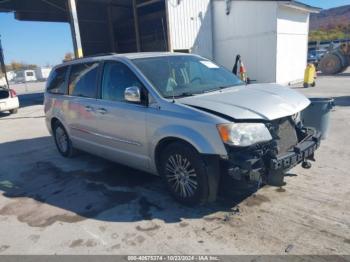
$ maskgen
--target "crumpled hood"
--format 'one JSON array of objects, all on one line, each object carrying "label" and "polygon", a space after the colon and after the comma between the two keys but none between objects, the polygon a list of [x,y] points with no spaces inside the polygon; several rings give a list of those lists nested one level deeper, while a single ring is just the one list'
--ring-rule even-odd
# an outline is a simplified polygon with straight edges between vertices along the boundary
[{"label": "crumpled hood", "polygon": [[214,111],[226,115],[235,119],[251,119],[272,120],[292,115],[306,108],[310,103],[309,99],[300,93],[287,87],[275,84],[253,84],[249,85],[236,86],[219,91],[178,99],[177,101],[184,104]]}]

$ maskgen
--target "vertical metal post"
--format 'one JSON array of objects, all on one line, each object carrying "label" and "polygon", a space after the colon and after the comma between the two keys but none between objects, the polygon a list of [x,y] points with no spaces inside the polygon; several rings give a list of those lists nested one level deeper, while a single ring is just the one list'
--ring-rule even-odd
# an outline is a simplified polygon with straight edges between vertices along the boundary
[{"label": "vertical metal post", "polygon": [[[166,29],[167,41],[167,50],[165,51],[172,51],[171,40],[170,36],[170,32],[169,15],[169,6],[168,1],[165,1],[165,13],[166,23],[166,27],[167,31]],[[178,5],[180,4],[180,0],[178,0]]]},{"label": "vertical metal post", "polygon": [[110,44],[111,50],[112,52],[116,52],[116,46],[114,33],[114,29],[112,13],[112,5],[110,4],[108,4],[107,8],[108,18],[108,22],[110,38]]},{"label": "vertical metal post", "polygon": [[5,80],[6,80],[7,88],[9,88],[9,84],[7,76],[5,61],[3,51],[1,40],[1,34],[0,36],[0,64],[1,70],[4,74]]},{"label": "vertical metal post", "polygon": [[138,15],[137,10],[136,0],[133,0],[133,10],[134,20],[135,32],[135,36],[136,42],[137,52],[140,52],[141,50],[140,38],[139,29]]},{"label": "vertical metal post", "polygon": [[83,57],[83,54],[81,40],[79,25],[77,10],[76,5],[76,0],[68,0],[68,4],[70,19],[71,32],[72,34],[73,42],[75,57],[78,58]]}]

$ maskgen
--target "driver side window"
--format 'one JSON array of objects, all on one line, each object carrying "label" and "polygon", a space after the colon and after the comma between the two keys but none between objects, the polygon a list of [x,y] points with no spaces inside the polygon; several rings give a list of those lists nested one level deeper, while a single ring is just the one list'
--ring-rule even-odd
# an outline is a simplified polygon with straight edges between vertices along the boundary
[{"label": "driver side window", "polygon": [[142,89],[142,84],[136,76],[127,66],[122,63],[118,62],[106,62],[104,65],[102,83],[101,98],[105,100],[116,101],[121,102],[125,102],[124,93],[125,89],[132,86],[136,86]]}]

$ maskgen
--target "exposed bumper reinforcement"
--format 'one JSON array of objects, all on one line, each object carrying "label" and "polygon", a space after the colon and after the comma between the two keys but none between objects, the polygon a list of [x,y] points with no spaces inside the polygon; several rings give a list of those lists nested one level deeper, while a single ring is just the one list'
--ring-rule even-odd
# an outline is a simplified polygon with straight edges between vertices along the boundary
[{"label": "exposed bumper reinforcement", "polygon": [[312,159],[315,151],[319,148],[321,139],[321,133],[317,132],[316,133],[306,138],[292,149],[286,153],[282,155],[270,160],[270,164],[269,169],[272,171],[281,171],[289,169],[293,167],[307,159]]},{"label": "exposed bumper reinforcement", "polygon": [[258,148],[250,148],[238,150],[231,149],[228,160],[224,161],[222,166],[229,176],[235,180],[246,180],[254,182],[261,181],[261,180],[270,185],[279,186],[283,185],[283,178],[288,170],[301,163],[307,163],[307,160],[314,160],[314,152],[319,148],[322,135],[314,130],[308,129],[300,142],[295,146],[285,153],[279,155],[274,153],[276,146],[273,141],[270,143]]}]

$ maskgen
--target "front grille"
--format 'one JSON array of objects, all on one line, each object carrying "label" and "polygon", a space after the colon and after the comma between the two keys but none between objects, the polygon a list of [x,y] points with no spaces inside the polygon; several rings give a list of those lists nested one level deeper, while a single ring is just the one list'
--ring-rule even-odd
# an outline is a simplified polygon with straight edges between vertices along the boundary
[{"label": "front grille", "polygon": [[297,144],[298,144],[298,139],[295,124],[291,117],[287,117],[279,119],[273,121],[270,130],[276,142],[277,142],[278,154],[282,154],[286,152]]}]

